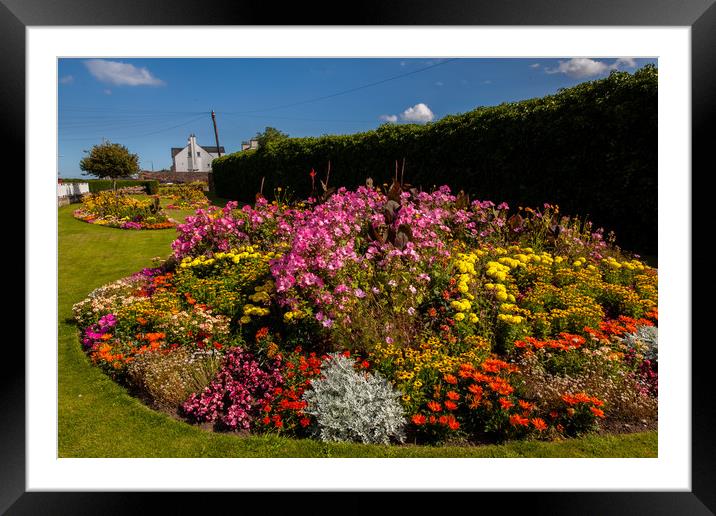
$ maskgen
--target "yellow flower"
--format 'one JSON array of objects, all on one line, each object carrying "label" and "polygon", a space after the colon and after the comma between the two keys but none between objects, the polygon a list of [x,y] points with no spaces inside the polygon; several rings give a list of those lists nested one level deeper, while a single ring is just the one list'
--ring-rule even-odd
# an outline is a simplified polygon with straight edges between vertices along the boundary
[{"label": "yellow flower", "polygon": [[465,319],[465,314],[461,312],[460,312],[455,315],[455,320],[457,321],[461,321]]}]

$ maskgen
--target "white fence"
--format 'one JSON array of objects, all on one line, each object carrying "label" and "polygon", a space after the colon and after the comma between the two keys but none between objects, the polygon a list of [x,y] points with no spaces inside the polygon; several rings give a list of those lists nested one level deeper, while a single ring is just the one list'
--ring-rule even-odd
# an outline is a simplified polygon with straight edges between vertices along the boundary
[{"label": "white fence", "polygon": [[57,192],[58,206],[64,206],[71,203],[81,202],[80,201],[83,194],[89,193],[89,183],[64,183],[57,185]]},{"label": "white fence", "polygon": [[78,196],[89,192],[89,183],[64,183],[57,185],[57,194],[58,198],[61,197]]}]

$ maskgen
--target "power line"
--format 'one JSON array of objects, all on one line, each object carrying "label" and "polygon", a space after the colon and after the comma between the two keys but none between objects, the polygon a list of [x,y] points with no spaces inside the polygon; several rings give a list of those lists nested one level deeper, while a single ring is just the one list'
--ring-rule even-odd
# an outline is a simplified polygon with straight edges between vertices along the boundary
[{"label": "power line", "polygon": [[293,103],[262,109],[229,113],[223,113],[226,114],[241,114],[258,113],[291,107],[319,101],[357,91],[378,85],[404,77],[425,71],[448,63],[457,60],[457,58],[452,58],[415,70],[391,77],[378,81],[335,93],[301,101]]},{"label": "power line", "polygon": [[[204,113],[201,116],[188,120],[178,124],[151,132],[126,136],[114,136],[113,139],[118,140],[136,138],[148,136],[164,132],[180,127],[184,126],[197,121],[204,118]],[[96,136],[83,138],[65,138],[61,136],[59,138],[63,140],[92,140],[96,139]]]},{"label": "power line", "polygon": [[301,121],[328,122],[358,123],[374,123],[378,120],[358,120],[336,119],[323,119],[313,118],[293,117],[269,115],[258,115],[238,114],[226,112],[221,112],[217,111],[217,114],[229,115],[229,116],[238,118],[273,119],[279,119]]}]

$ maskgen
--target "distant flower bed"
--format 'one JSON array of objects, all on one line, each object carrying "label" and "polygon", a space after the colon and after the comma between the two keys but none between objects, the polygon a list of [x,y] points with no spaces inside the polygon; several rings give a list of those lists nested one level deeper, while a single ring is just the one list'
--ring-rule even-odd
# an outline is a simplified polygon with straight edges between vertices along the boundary
[{"label": "distant flower bed", "polygon": [[160,209],[158,197],[152,197],[147,200],[139,200],[120,192],[102,191],[84,197],[80,208],[74,211],[74,217],[85,222],[122,229],[163,229],[175,227],[175,222],[171,221]]},{"label": "distant flower bed", "polygon": [[209,206],[209,201],[206,197],[203,191],[204,183],[199,182],[197,183],[192,183],[173,185],[168,185],[160,186],[158,192],[159,196],[165,198],[170,199],[171,203],[167,205],[165,209],[194,209],[205,208]]},{"label": "distant flower bed", "polygon": [[396,184],[387,192],[362,187],[355,191],[340,189],[322,203],[313,199],[290,206],[261,199],[253,206],[200,209],[179,226],[172,254],[163,264],[97,289],[74,307],[84,349],[95,364],[142,393],[157,406],[169,408],[188,421],[212,425],[216,429],[374,443],[494,442],[509,439],[548,439],[574,436],[614,425],[656,422],[658,385],[657,270],[621,250],[588,223],[560,215],[557,206],[511,211],[507,205],[452,195],[446,186],[431,193],[405,190]]}]

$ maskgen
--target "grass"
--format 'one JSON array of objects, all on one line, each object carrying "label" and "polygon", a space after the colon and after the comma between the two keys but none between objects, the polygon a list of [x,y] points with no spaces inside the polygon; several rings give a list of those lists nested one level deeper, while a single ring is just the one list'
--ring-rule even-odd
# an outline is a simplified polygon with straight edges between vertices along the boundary
[{"label": "grass", "polygon": [[[290,439],[271,435],[246,437],[208,432],[148,408],[92,365],[81,350],[70,308],[95,288],[152,265],[152,257],[167,257],[176,232],[172,229],[132,231],[103,227],[82,222],[71,217],[76,204],[58,208],[58,282],[59,286],[58,309],[58,450],[61,457],[408,457],[657,457],[657,432],[617,435],[594,435],[556,442],[522,441],[499,445],[434,447],[428,446],[372,446],[348,443],[323,443],[318,441]],[[183,219],[188,211],[172,211],[172,218]],[[213,197],[212,202],[222,206],[227,200]]]}]

